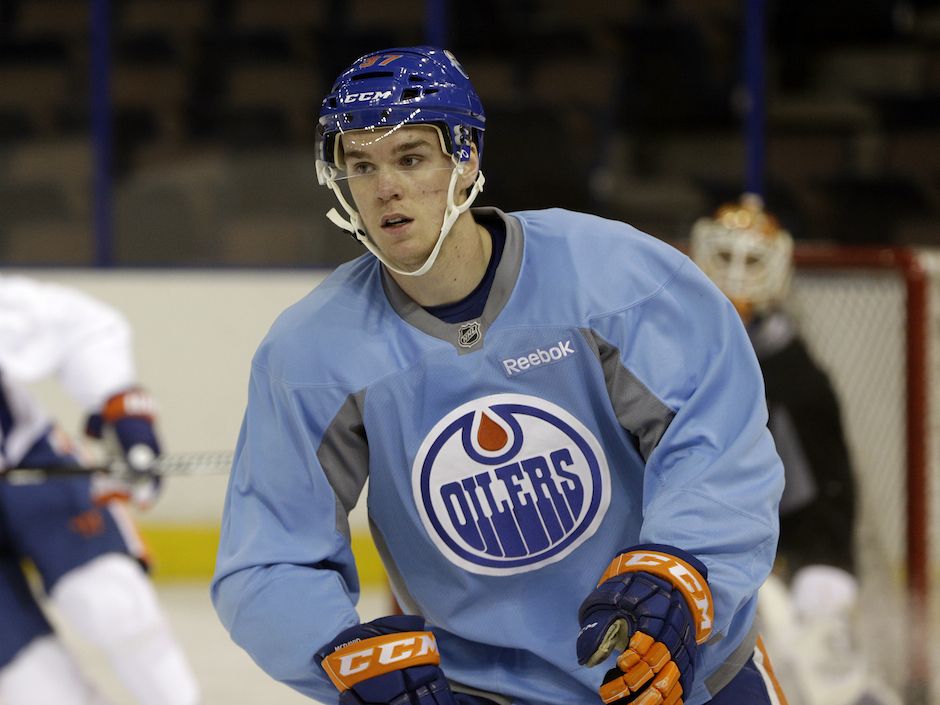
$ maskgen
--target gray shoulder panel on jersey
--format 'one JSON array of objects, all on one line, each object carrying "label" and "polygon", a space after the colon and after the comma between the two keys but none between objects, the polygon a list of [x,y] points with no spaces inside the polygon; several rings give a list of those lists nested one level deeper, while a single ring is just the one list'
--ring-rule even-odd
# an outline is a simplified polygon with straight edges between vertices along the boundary
[{"label": "gray shoulder panel on jersey", "polygon": [[585,328],[581,332],[598,357],[601,364],[609,396],[621,426],[634,435],[637,439],[640,452],[643,458],[647,460],[670,424],[675,414],[658,398],[628,369],[622,364],[619,349],[604,339],[595,331]]},{"label": "gray shoulder panel on jersey", "polygon": [[369,451],[362,414],[365,390],[349,395],[324,434],[316,454],[326,477],[335,492],[337,500],[336,529],[349,539],[350,535],[348,515],[357,502],[368,475]]},{"label": "gray shoulder panel on jersey", "polygon": [[405,294],[383,266],[382,271],[382,282],[387,297],[391,305],[401,318],[416,329],[453,345],[459,354],[466,354],[481,349],[488,329],[507,303],[517,280],[521,266],[524,247],[522,227],[519,220],[495,208],[472,209],[477,220],[496,219],[502,220],[506,230],[506,241],[501,259],[482,315],[477,319],[453,324],[447,323],[433,316]]}]

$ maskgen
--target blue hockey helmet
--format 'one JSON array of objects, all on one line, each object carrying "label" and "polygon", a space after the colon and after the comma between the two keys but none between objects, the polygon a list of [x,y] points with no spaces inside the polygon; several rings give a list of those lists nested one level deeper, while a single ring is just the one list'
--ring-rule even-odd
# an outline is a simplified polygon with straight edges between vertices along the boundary
[{"label": "blue hockey helmet", "polygon": [[477,144],[478,157],[482,160],[485,117],[482,104],[466,72],[450,51],[430,46],[384,49],[362,56],[339,76],[321,105],[319,121],[319,141],[318,158],[329,164],[341,165],[342,155],[337,151],[338,135],[351,130],[389,128],[406,124],[431,124],[440,130],[443,150],[452,156],[457,164],[469,159],[471,141]]},{"label": "blue hockey helmet", "polygon": [[[334,208],[326,214],[329,220],[355,237],[391,270],[402,275],[419,276],[429,271],[435,262],[444,240],[459,216],[468,209],[482,189],[485,179],[480,168],[464,199],[458,205],[455,195],[455,186],[472,154],[472,145],[476,144],[478,165],[482,160],[485,117],[482,104],[465,71],[450,51],[430,46],[384,49],[362,56],[340,75],[323,101],[318,124],[317,173],[319,182],[332,190],[346,214],[346,219]],[[361,130],[389,130],[412,125],[425,125],[435,127],[439,135],[442,151],[450,156],[454,164],[448,189],[447,204],[438,240],[424,264],[414,271],[400,270],[388,261],[366,232],[352,199],[341,188],[345,166],[339,137],[346,132]]]}]

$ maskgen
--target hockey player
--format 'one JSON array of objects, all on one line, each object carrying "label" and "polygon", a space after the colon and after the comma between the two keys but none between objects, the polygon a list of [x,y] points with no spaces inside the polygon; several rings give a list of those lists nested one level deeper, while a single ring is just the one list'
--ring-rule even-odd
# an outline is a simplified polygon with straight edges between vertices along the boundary
[{"label": "hockey player", "polygon": [[859,587],[855,574],[855,483],[841,419],[840,406],[828,375],[813,359],[785,305],[793,270],[793,239],[755,194],[745,194],[738,203],[723,204],[712,217],[701,218],[692,226],[691,253],[694,260],[731,300],[746,326],[764,375],[769,414],[769,426],[785,468],[786,484],[780,507],[780,535],[776,571],[761,590],[759,611],[762,631],[793,703],[811,705],[894,704],[898,697],[876,680],[861,655],[851,629]]},{"label": "hockey player", "polygon": [[[729,302],[683,254],[625,224],[558,209],[513,213],[470,207],[483,186],[484,113],[470,80],[451,53],[430,46],[368,53],[341,74],[322,104],[317,168],[321,182],[334,190],[343,211],[328,214],[372,253],[339,267],[322,285],[281,315],[253,358],[248,401],[227,495],[212,597],[230,635],[271,675],[321,702],[438,704],[683,703],[780,703],[753,628],[757,591],[773,564],[783,472],[768,431],[760,370],[740,320]],[[361,623],[355,609],[359,589],[347,518],[366,482],[371,531],[404,614]]]},{"label": "hockey player", "polygon": [[[7,705],[105,705],[109,701],[81,674],[77,663],[54,633],[23,572],[23,561],[33,563],[52,608],[77,634],[103,651],[122,683],[141,705],[195,705],[199,689],[179,645],[174,640],[153,588],[141,567],[141,546],[118,495],[147,505],[155,499],[158,481],[148,470],[159,451],[150,397],[137,385],[128,324],[117,311],[75,290],[18,276],[0,276],[0,625],[0,702]],[[115,441],[134,475],[133,481],[96,483],[86,478],[57,478],[33,485],[4,483],[2,471],[19,467],[44,467],[78,463],[77,454],[24,385],[52,375],[89,414],[88,433]]]}]

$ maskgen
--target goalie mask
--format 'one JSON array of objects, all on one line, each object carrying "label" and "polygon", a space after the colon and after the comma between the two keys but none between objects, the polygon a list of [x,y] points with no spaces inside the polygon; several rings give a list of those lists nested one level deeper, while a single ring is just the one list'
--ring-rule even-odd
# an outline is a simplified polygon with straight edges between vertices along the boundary
[{"label": "goalie mask", "polygon": [[[464,201],[458,206],[455,201],[455,190],[458,178],[465,170],[472,153],[472,144],[476,144],[478,159],[482,162],[484,119],[483,106],[467,75],[454,56],[448,51],[428,46],[394,48],[368,54],[360,58],[341,74],[322,103],[318,125],[317,172],[319,183],[327,186],[333,191],[346,214],[346,219],[334,208],[326,215],[332,222],[350,233],[391,270],[401,275],[416,276],[424,274],[433,266],[445,238],[459,215],[468,209],[483,187],[484,178],[480,170]],[[397,269],[386,260],[367,233],[351,196],[342,186],[348,178],[340,138],[343,133],[353,131],[375,131],[378,135],[410,125],[427,125],[436,128],[443,152],[451,157],[453,163],[442,227],[433,250],[421,267],[410,272]]]},{"label": "goalie mask", "polygon": [[727,296],[746,320],[781,302],[786,295],[792,274],[793,239],[789,233],[781,227],[775,217],[765,212],[761,198],[752,194],[745,194],[739,203],[725,204],[718,209],[713,218],[701,218],[694,224],[691,235],[691,254],[694,261]]}]

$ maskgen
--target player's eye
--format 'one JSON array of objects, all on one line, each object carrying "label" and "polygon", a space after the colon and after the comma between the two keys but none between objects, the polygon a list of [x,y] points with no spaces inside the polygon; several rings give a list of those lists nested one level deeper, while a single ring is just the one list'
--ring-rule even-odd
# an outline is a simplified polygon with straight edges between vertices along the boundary
[{"label": "player's eye", "polygon": [[366,175],[372,173],[374,169],[373,165],[367,162],[356,162],[348,166],[350,175]]},{"label": "player's eye", "polygon": [[420,157],[416,155],[406,155],[401,158],[399,162],[401,168],[405,168],[407,169],[414,168],[420,165],[422,161]]}]

